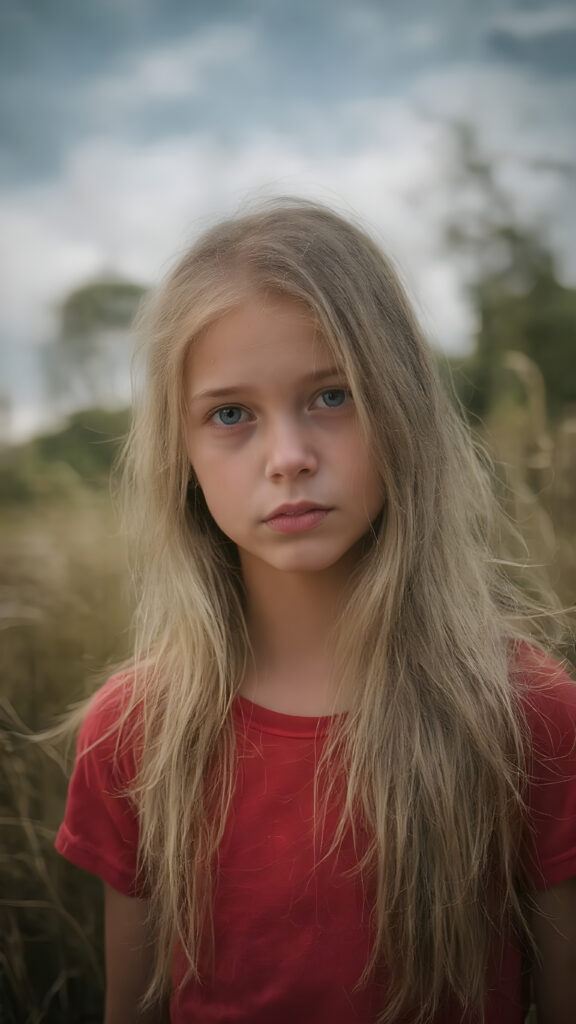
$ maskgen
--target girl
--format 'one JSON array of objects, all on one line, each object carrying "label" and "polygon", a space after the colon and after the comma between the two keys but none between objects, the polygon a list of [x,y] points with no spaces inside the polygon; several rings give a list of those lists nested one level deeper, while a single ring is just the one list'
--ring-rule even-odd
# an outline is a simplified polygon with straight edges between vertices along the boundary
[{"label": "girl", "polygon": [[139,548],[134,658],[92,700],[85,715],[58,850],[104,880],[106,895],[106,1024],[160,1020],[165,996],[172,1022],[270,1024],[521,1023],[532,982],[541,1024],[568,1024],[576,1002],[576,695],[569,677],[530,636],[539,609],[522,598],[491,553],[502,524],[491,496],[486,469],[438,383],[432,360],[392,267],[365,233],[328,209],[302,201],[282,201],[213,228],[192,248],[149,302],[140,322],[144,360],[126,454],[125,480]]}]

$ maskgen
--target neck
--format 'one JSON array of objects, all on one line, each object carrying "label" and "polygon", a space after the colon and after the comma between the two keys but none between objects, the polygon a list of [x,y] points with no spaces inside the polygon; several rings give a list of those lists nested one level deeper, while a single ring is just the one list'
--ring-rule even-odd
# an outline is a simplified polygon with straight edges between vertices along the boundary
[{"label": "neck", "polygon": [[332,633],[341,605],[350,567],[335,566],[325,572],[307,573],[282,573],[260,564],[255,571],[249,564],[243,566],[248,605],[248,626],[253,652],[253,662],[241,689],[244,696],[275,710],[298,715],[319,715],[331,712],[337,682],[330,654]]}]

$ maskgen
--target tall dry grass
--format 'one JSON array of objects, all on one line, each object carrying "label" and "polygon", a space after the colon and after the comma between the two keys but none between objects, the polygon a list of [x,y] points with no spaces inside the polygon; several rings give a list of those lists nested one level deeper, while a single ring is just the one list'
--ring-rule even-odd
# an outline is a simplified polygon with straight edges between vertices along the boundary
[{"label": "tall dry grass", "polygon": [[31,1024],[100,1021],[103,990],[100,883],[66,863],[53,849],[54,834],[63,814],[67,781],[66,764],[60,753],[50,754],[22,737],[49,725],[72,702],[84,696],[104,666],[126,653],[128,619],[123,551],[107,496],[85,491],[80,486],[70,492],[65,502],[3,512],[0,518],[2,540],[0,546],[0,815],[2,871],[0,877],[0,1021]]}]

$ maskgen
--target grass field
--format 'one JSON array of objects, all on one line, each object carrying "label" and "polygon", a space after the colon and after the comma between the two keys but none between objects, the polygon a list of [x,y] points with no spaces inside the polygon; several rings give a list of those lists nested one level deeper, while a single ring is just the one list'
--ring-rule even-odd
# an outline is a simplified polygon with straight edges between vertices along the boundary
[{"label": "grass field", "polygon": [[4,1022],[85,1022],[101,1020],[102,978],[100,883],[68,864],[52,850],[55,831],[63,813],[69,762],[59,749],[53,756],[21,736],[48,726],[70,705],[94,688],[97,675],[126,652],[128,615],[123,552],[110,503],[104,495],[80,490],[66,502],[14,510],[2,516],[0,623],[2,633],[0,668],[2,682],[1,717],[0,815],[2,831],[2,872],[0,878],[0,1021]]}]

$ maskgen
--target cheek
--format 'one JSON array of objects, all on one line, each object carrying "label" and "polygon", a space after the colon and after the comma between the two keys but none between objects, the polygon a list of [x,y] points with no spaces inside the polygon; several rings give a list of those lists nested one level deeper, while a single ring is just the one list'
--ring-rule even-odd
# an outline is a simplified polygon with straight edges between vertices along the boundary
[{"label": "cheek", "polygon": [[366,444],[360,444],[356,443],[350,450],[348,454],[349,482],[350,493],[354,494],[370,514],[370,518],[374,518],[382,508],[385,498],[384,486],[372,452]]},{"label": "cheek", "polygon": [[227,506],[231,500],[238,501],[242,498],[241,488],[242,480],[246,478],[237,459],[224,459],[220,453],[217,458],[214,453],[205,452],[190,461],[201,488],[209,505],[222,505]]},{"label": "cheek", "polygon": [[381,510],[385,496],[383,485],[371,462],[366,462],[362,468],[359,467],[358,473],[354,482],[354,489],[356,494],[363,497],[363,503],[365,507],[370,513],[371,517],[375,515]]},{"label": "cheek", "polygon": [[348,478],[357,485],[364,486],[371,485],[376,491],[380,485],[380,479],[376,460],[370,447],[358,430],[347,437],[340,438],[335,454],[336,465],[346,465]]}]

